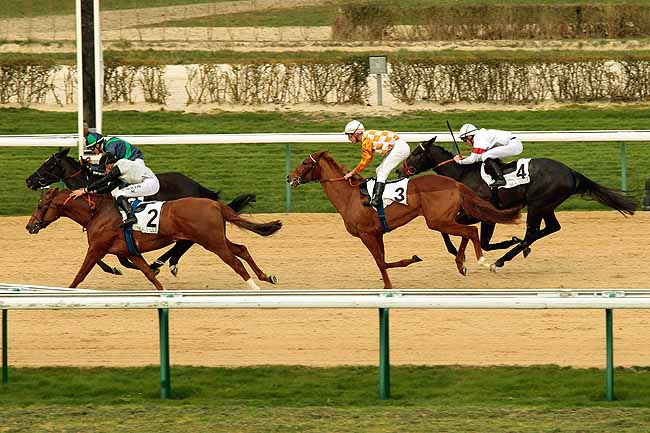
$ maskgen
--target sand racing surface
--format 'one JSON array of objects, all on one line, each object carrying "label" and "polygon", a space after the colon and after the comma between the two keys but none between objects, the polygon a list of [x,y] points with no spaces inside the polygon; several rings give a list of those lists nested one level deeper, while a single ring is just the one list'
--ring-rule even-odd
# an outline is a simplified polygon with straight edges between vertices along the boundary
[{"label": "sand racing surface", "polygon": [[[418,253],[424,260],[407,268],[389,270],[395,288],[471,289],[546,288],[642,289],[650,287],[647,265],[650,227],[650,213],[642,211],[627,219],[615,212],[560,212],[561,231],[535,244],[530,258],[517,257],[495,275],[477,266],[473,254],[468,256],[469,277],[460,277],[437,232],[430,232],[420,218],[386,236],[387,260],[398,260]],[[582,367],[605,367],[605,314],[603,310],[392,310],[391,315],[391,364],[529,365],[534,364],[555,364]],[[295,364],[321,366],[378,364],[378,315],[376,310],[345,309],[272,310],[172,310],[170,314],[172,365],[234,366],[268,364]],[[59,311],[10,311],[9,316],[9,359],[11,366],[137,366],[159,363],[157,313],[152,310],[63,310]],[[281,218],[285,227],[269,239],[228,226],[229,239],[246,245],[263,271],[279,276],[278,286],[260,282],[262,289],[358,289],[383,287],[375,262],[359,240],[348,235],[338,214],[260,214],[250,217],[258,222]],[[56,286],[68,286],[84,258],[87,243],[85,233],[72,221],[63,218],[36,235],[29,235],[24,227],[29,217],[0,217],[0,237],[4,242],[0,255],[0,282]],[[218,258],[196,245],[181,261],[179,277],[175,279],[165,267],[158,278],[169,290],[246,289],[246,284]],[[650,364],[650,311],[618,310],[614,312],[615,364],[625,366]],[[79,287],[95,289],[148,290],[154,288],[139,271],[126,270],[123,276],[109,276],[96,267]],[[495,241],[524,233],[524,225],[496,227]],[[155,251],[144,255],[150,263],[160,254]],[[493,262],[500,253],[492,251],[486,255]],[[117,266],[117,260],[109,255],[106,261]]]}]

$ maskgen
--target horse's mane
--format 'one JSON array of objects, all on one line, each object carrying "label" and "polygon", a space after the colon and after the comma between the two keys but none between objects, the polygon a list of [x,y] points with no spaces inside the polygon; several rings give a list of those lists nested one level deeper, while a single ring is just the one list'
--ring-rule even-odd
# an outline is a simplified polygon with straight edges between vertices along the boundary
[{"label": "horse's mane", "polygon": [[[321,158],[330,163],[331,166],[338,170],[340,174],[344,174],[348,172],[347,168],[343,165],[334,160],[334,158],[330,155],[329,151],[323,151]],[[363,176],[362,176],[357,173],[358,174],[352,175],[352,179],[364,180]]]}]

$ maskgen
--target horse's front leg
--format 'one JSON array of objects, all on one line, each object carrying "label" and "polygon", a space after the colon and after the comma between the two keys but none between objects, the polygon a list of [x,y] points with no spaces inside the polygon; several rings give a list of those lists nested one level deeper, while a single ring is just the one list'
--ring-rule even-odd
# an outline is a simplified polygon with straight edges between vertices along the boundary
[{"label": "horse's front leg", "polygon": [[458,252],[456,248],[452,242],[449,235],[445,233],[441,233],[444,242],[448,252],[453,255],[455,256],[459,253]]},{"label": "horse's front leg", "polygon": [[112,267],[100,259],[97,263],[97,265],[105,272],[114,275],[123,275],[122,271],[118,268],[116,267]]},{"label": "horse's front leg", "polygon": [[481,222],[481,233],[480,237],[482,250],[489,251],[508,248],[512,246],[521,242],[522,240],[517,237],[513,237],[509,240],[496,243],[490,244],[495,228],[495,224],[487,222]]},{"label": "horse's front leg", "polygon": [[364,233],[360,234],[360,238],[375,260],[383,279],[384,285],[384,289],[392,289],[393,287],[387,272],[387,265],[385,261],[383,241],[382,235],[375,235]]},{"label": "horse's front leg", "polygon": [[463,237],[456,256],[455,260],[459,273],[464,276],[467,276],[468,272],[467,268],[465,264],[466,257],[465,253],[469,240],[468,238]]},{"label": "horse's front leg", "polygon": [[106,253],[106,249],[91,246],[88,249],[85,257],[81,267],[69,287],[76,288],[85,278],[94,266]]},{"label": "horse's front leg", "polygon": [[136,267],[143,272],[146,277],[151,281],[158,290],[165,290],[161,283],[157,279],[154,272],[147,263],[142,256],[130,256],[129,258]]}]

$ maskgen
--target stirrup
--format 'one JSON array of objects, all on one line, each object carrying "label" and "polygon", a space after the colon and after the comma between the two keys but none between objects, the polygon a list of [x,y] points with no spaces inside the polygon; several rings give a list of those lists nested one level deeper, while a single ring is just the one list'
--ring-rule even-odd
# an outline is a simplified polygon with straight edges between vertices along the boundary
[{"label": "stirrup", "polygon": [[137,218],[134,216],[130,216],[119,226],[122,228],[126,228],[131,226],[135,223],[137,222]]}]

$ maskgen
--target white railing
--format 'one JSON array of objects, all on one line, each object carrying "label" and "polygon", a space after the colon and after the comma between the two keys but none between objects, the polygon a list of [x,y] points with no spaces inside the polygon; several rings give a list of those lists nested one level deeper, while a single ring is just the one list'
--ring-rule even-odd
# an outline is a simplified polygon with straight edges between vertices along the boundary
[{"label": "white railing", "polygon": [[3,383],[7,382],[8,312],[12,310],[57,309],[158,309],[160,330],[161,388],[161,398],[169,398],[171,394],[169,357],[169,309],[204,308],[226,309],[235,308],[257,309],[270,308],[370,308],[379,310],[380,348],[380,399],[390,398],[389,358],[389,310],[397,308],[456,309],[604,309],[606,314],[606,398],[613,401],[614,366],[613,361],[613,309],[650,309],[650,289],[601,289],[481,290],[286,290],[246,291],[208,290],[180,291],[96,291],[0,283],[0,308],[2,312],[3,334]]},{"label": "white railing", "polygon": [[[187,134],[165,135],[120,135],[120,137],[133,144],[138,145],[199,144],[244,144],[267,143],[343,143],[348,141],[343,133],[243,133],[241,134]],[[588,131],[512,131],[512,134],[520,138],[525,142],[617,142],[650,141],[650,130],[592,130]],[[0,146],[33,147],[48,146],[55,147],[78,146],[77,134],[37,134],[35,135],[8,135],[0,136]],[[448,131],[434,131],[430,132],[397,132],[400,136],[409,142],[421,142],[437,136],[437,142],[453,142],[451,135]]]}]

